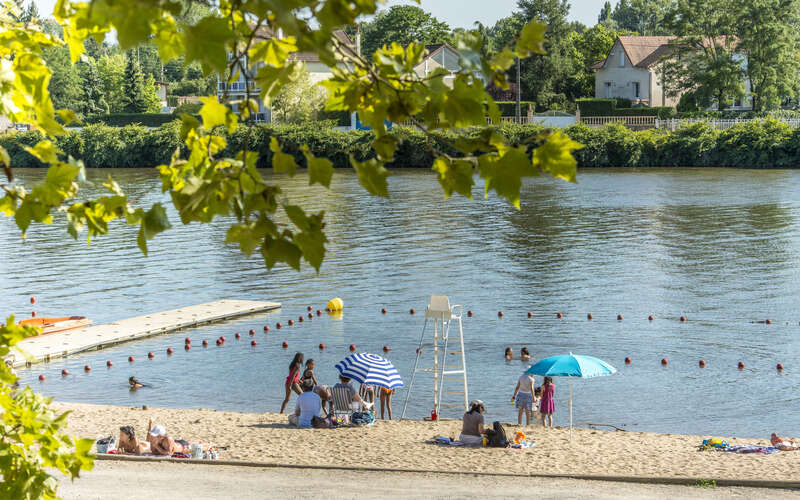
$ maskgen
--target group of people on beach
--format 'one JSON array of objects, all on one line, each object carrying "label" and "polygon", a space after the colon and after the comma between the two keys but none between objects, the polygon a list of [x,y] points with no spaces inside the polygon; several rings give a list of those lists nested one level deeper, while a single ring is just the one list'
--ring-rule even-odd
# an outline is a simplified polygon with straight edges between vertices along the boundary
[{"label": "group of people on beach", "polygon": [[[553,426],[553,415],[555,408],[554,402],[555,386],[551,377],[545,377],[542,386],[535,387],[534,377],[524,372],[518,379],[511,400],[515,405],[518,412],[518,424],[522,426],[522,415],[526,416],[526,425],[530,425],[532,414],[535,421],[540,420],[543,426]],[[528,347],[521,347],[519,360],[531,362],[532,358]],[[508,361],[515,359],[512,347],[506,347],[503,357]]]},{"label": "group of people on beach", "polygon": [[[280,413],[284,412],[290,400],[292,392],[298,395],[294,412],[288,416],[290,424],[300,427],[312,427],[312,419],[322,411],[326,418],[334,413],[334,403],[331,387],[319,383],[314,372],[315,364],[313,359],[304,360],[304,354],[298,351],[289,365],[289,372],[285,382],[285,397],[281,405]],[[392,419],[391,399],[396,390],[379,387],[362,385],[359,391],[352,386],[350,377],[340,376],[338,383],[333,386],[334,389],[341,388],[346,389],[350,394],[352,409],[357,410],[372,409],[377,391],[380,401],[380,418],[384,419],[388,413],[388,420]]]},{"label": "group of people on beach", "polygon": [[166,429],[161,425],[154,425],[152,419],[150,419],[145,440],[138,440],[133,426],[124,426],[120,427],[120,433],[117,445],[117,450],[138,455],[148,453],[159,456],[170,456],[176,453],[184,453],[189,451],[189,444],[186,440],[175,439],[166,434]]}]

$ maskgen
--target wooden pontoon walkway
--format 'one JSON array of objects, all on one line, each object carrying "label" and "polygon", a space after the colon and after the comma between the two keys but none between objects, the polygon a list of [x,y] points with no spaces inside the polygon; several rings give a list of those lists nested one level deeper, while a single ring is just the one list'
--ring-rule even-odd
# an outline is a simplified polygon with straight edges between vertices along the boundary
[{"label": "wooden pontoon walkway", "polygon": [[[93,349],[101,349],[115,344],[173,331],[206,323],[230,319],[236,317],[280,309],[280,303],[238,300],[222,300],[209,303],[156,313],[49,335],[25,339],[18,346],[34,358],[29,361],[35,363],[66,356]],[[15,366],[25,365],[26,361],[17,355],[14,361]]]}]

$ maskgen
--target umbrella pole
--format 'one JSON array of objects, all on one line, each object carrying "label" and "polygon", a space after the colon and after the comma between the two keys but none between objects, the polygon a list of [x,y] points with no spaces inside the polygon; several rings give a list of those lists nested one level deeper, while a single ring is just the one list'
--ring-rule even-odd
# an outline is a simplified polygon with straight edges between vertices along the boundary
[{"label": "umbrella pole", "polygon": [[570,440],[572,440],[573,417],[572,393],[572,382],[571,378],[573,377],[568,377],[569,379],[569,387],[570,391],[569,400],[570,425]]}]

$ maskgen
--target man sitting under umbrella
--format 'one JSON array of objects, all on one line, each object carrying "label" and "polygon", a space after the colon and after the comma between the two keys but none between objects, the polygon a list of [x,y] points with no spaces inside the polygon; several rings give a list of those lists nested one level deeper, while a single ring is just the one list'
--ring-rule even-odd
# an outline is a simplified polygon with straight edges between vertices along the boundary
[{"label": "man sitting under umbrella", "polygon": [[355,388],[350,383],[351,379],[341,374],[339,377],[340,382],[333,386],[335,388],[346,388],[350,392],[352,409],[359,412],[362,408],[370,409],[374,403],[365,402],[360,396]]},{"label": "man sitting under umbrella", "polygon": [[313,417],[319,415],[322,402],[320,396],[314,392],[314,384],[312,379],[307,379],[302,381],[301,388],[303,392],[297,399],[294,413],[289,415],[288,419],[290,424],[303,428],[312,428],[311,422]]}]

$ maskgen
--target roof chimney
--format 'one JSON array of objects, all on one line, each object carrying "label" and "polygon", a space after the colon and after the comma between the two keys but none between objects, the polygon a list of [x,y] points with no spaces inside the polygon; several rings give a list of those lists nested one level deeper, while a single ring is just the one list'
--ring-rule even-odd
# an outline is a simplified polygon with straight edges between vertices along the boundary
[{"label": "roof chimney", "polygon": [[356,27],[355,42],[355,46],[356,52],[358,56],[361,56],[361,34],[360,25],[359,23]]}]

